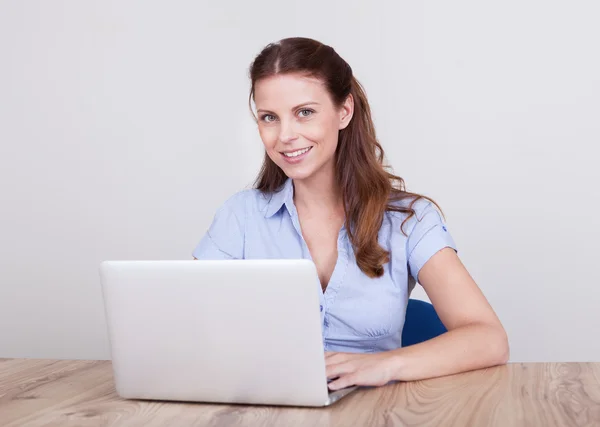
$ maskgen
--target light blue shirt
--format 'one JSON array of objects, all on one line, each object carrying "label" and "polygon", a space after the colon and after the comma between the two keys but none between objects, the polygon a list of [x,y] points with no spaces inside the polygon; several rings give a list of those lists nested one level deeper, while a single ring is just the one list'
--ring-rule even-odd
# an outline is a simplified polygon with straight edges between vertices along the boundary
[{"label": "light blue shirt", "polygon": [[[340,231],[338,237],[338,261],[324,293],[317,279],[315,286],[319,286],[323,339],[325,351],[355,352],[377,352],[399,348],[409,295],[414,287],[419,271],[432,255],[446,247],[457,248],[438,211],[431,202],[421,199],[414,204],[415,215],[403,226],[408,237],[401,232],[401,225],[408,214],[391,211],[386,211],[378,236],[379,245],[390,252],[390,262],[384,265],[384,275],[379,278],[370,278],[359,269],[345,226]],[[196,259],[312,259],[307,246],[302,236],[296,208],[293,202],[293,183],[289,178],[280,191],[270,194],[264,194],[254,189],[239,192],[227,200],[218,210],[210,227],[193,252]]]}]

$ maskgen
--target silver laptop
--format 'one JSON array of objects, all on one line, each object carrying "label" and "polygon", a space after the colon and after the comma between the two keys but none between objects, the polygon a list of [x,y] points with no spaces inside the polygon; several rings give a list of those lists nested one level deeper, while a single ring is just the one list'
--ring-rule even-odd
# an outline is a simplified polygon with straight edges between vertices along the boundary
[{"label": "silver laptop", "polygon": [[357,388],[353,387],[333,392],[328,392],[319,304],[319,283],[315,266],[310,260],[239,260],[205,261],[106,261],[101,264],[100,271],[107,320],[116,390],[122,398],[229,403],[307,406],[328,406]]}]

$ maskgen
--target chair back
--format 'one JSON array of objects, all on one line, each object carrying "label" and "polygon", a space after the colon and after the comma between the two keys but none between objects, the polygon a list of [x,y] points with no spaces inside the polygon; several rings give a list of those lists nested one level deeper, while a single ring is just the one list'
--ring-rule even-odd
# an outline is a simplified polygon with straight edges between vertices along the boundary
[{"label": "chair back", "polygon": [[404,347],[423,342],[438,336],[446,332],[447,330],[439,318],[432,304],[424,301],[413,299],[409,299],[406,313],[406,317],[402,335],[402,347]]}]

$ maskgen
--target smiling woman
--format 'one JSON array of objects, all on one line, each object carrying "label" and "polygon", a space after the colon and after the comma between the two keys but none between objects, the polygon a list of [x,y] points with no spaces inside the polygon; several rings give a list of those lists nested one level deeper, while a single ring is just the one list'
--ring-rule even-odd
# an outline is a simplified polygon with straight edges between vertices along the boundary
[{"label": "smiling woman", "polygon": [[[258,130],[265,149],[265,157],[254,188],[232,195],[218,211],[209,229],[193,252],[196,259],[306,258],[315,262],[321,284],[321,308],[328,377],[336,379],[329,384],[332,390],[354,385],[381,385],[393,380],[410,380],[443,375],[505,363],[509,357],[506,333],[496,315],[458,257],[455,244],[442,218],[439,207],[429,198],[406,191],[403,179],[388,172],[384,164],[384,152],[377,139],[366,94],[347,63],[332,48],[312,39],[290,38],[266,46],[250,65],[250,109],[255,104]],[[401,348],[401,338],[409,295],[417,281],[424,287],[448,332],[436,338],[407,348]]]},{"label": "smiling woman", "polygon": [[[339,131],[347,125],[352,113],[352,97],[348,98],[346,107],[340,112],[335,107],[320,79],[304,75],[294,74],[276,74],[257,81],[254,88],[255,102],[257,107],[259,132],[266,149],[266,153],[275,165],[283,170],[287,177],[294,179],[304,179],[312,175],[317,170],[328,170],[332,172]],[[296,106],[295,102],[299,99],[308,100]],[[347,115],[346,122],[339,114]]]}]

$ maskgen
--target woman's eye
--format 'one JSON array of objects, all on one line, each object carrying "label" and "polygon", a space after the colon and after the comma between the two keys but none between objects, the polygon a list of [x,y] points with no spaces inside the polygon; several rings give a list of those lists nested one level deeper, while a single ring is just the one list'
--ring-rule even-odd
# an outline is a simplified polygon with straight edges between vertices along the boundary
[{"label": "woman's eye", "polygon": [[[275,121],[276,117],[273,115],[269,114],[265,114],[261,116],[261,120],[266,123],[270,123]],[[298,115],[302,118],[304,118],[308,117],[314,113],[314,111],[310,109],[304,109],[299,111]]]},{"label": "woman's eye", "polygon": [[261,117],[262,120],[268,123],[272,122],[274,120],[274,116],[269,114],[266,114]]},{"label": "woman's eye", "polygon": [[[304,109],[300,111],[301,118],[302,117],[306,117],[310,116],[313,112],[313,110],[308,109]],[[305,113],[307,114],[302,114]]]}]

